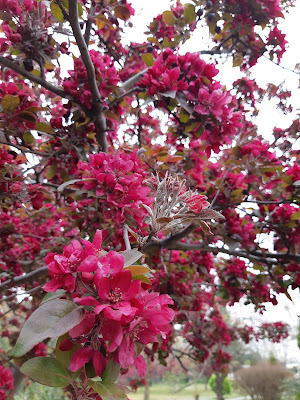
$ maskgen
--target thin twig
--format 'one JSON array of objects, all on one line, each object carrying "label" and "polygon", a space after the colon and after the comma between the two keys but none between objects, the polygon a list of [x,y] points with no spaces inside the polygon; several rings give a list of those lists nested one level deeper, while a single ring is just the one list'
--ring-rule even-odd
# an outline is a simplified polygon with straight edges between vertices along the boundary
[{"label": "thin twig", "polygon": [[18,292],[8,296],[2,297],[0,300],[0,302],[7,301],[14,299],[15,297],[24,295],[34,293],[34,292],[39,290],[43,285],[40,285],[24,292],[20,293],[18,293]]},{"label": "thin twig", "polygon": [[2,65],[10,69],[28,79],[31,81],[40,85],[51,92],[63,98],[67,98],[73,102],[80,104],[79,100],[76,101],[76,100],[62,89],[59,88],[51,84],[45,80],[27,71],[11,60],[5,57],[1,56],[0,57],[0,65]]},{"label": "thin twig", "polygon": [[90,8],[90,10],[87,19],[86,23],[86,27],[84,35],[84,39],[87,46],[88,48],[90,39],[90,33],[93,22],[94,19],[96,6],[92,4]]},{"label": "thin twig", "polygon": [[18,285],[32,280],[46,275],[48,274],[48,268],[49,267],[45,266],[30,272],[21,276],[15,277],[4,282],[0,285],[0,291],[3,291],[7,289],[7,286],[13,284]]},{"label": "thin twig", "polygon": [[126,250],[130,250],[131,249],[131,245],[129,239],[128,230],[128,226],[125,224],[123,224],[123,236],[125,244]]},{"label": "thin twig", "polygon": [[213,208],[214,205],[220,192],[220,190],[224,183],[225,179],[226,179],[229,172],[229,170],[228,168],[225,174],[222,179],[217,191],[211,203],[209,208]]}]

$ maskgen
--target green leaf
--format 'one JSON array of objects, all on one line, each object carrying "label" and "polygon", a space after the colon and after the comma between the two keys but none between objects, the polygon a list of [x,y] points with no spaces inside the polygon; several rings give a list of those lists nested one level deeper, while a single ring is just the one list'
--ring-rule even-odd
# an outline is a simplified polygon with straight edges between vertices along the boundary
[{"label": "green leaf", "polygon": [[186,4],[184,12],[184,19],[186,23],[190,24],[195,21],[196,17],[195,7],[194,5],[187,3],[189,4]]},{"label": "green leaf", "polygon": [[46,176],[48,180],[49,180],[54,177],[57,171],[57,164],[52,164],[47,168],[46,172]]},{"label": "green leaf", "polygon": [[43,122],[37,122],[36,125],[36,130],[39,131],[50,134],[53,134],[54,132],[53,128],[48,124]]},{"label": "green leaf", "polygon": [[146,274],[152,271],[149,269],[151,268],[139,265],[130,265],[132,266],[125,267],[124,270],[130,270],[131,273],[133,277],[136,276]]},{"label": "green leaf", "polygon": [[140,280],[144,283],[151,285],[152,285],[152,283],[150,279],[149,279],[144,275],[134,275],[136,276],[132,277],[132,280]]},{"label": "green leaf", "polygon": [[118,5],[118,6],[115,7],[114,12],[116,18],[121,19],[125,21],[130,18],[130,12],[127,7]]},{"label": "green leaf", "polygon": [[7,94],[3,97],[1,104],[2,108],[2,110],[13,111],[14,111],[19,104],[20,102],[19,96]]},{"label": "green leaf", "polygon": [[83,13],[83,9],[81,4],[80,3],[79,1],[78,3],[78,16],[81,17]]},{"label": "green leaf", "polygon": [[98,381],[88,380],[88,385],[97,393],[102,397],[102,400],[118,400],[127,399],[127,396],[125,391],[123,389],[127,388],[117,384],[107,384],[105,385]]},{"label": "green leaf", "polygon": [[72,179],[74,180],[70,180],[66,182],[65,182],[58,187],[57,190],[57,191],[61,193],[65,188],[66,187],[73,184],[77,182],[81,182],[84,180],[82,179]]},{"label": "green leaf", "polygon": [[36,113],[40,111],[49,111],[49,107],[36,107],[33,106],[29,107],[21,111],[23,112]]},{"label": "green leaf", "polygon": [[31,379],[40,383],[47,386],[54,387],[67,387],[70,383],[70,379],[68,371],[60,362],[50,357],[36,357],[25,362],[20,369],[21,373],[27,376]]},{"label": "green leaf", "polygon": [[175,22],[175,18],[173,12],[171,11],[164,11],[162,15],[162,18],[163,20],[167,25],[174,26]]},{"label": "green leaf", "polygon": [[129,250],[125,250],[118,253],[121,254],[124,256],[124,268],[127,267],[131,266],[133,264],[141,258],[143,254],[139,251],[136,249],[131,249]]},{"label": "green leaf", "polygon": [[24,140],[26,144],[31,144],[35,143],[35,139],[34,137],[29,130],[28,130],[24,132],[23,136],[23,140]]},{"label": "green leaf", "polygon": [[240,54],[238,54],[234,56],[233,61],[233,67],[237,67],[241,65],[243,61],[244,60],[242,55]]},{"label": "green leaf", "polygon": [[[63,351],[59,349],[60,344],[65,340],[69,338],[68,332],[58,338],[56,343],[55,354],[55,358],[62,364],[67,368],[69,368],[71,359],[74,354],[77,350],[81,348],[81,344],[74,344],[73,348],[67,351]],[[73,380],[77,374],[78,377],[82,371],[81,367],[79,370],[74,373],[71,373]]]},{"label": "green leaf", "polygon": [[300,210],[296,212],[291,215],[291,220],[300,220]]},{"label": "green leaf", "polygon": [[189,120],[190,114],[182,107],[181,107],[179,116],[180,122],[185,123],[187,123]]},{"label": "green leaf", "polygon": [[141,57],[142,59],[146,65],[146,66],[150,67],[154,65],[155,60],[153,56],[153,54],[149,53],[145,53],[144,55],[143,53]]},{"label": "green leaf", "polygon": [[112,358],[113,357],[111,357],[108,362],[106,368],[103,373],[101,377],[103,384],[110,384],[114,383],[117,379],[119,375],[120,371],[120,364],[114,362]]},{"label": "green leaf", "polygon": [[50,292],[45,295],[40,304],[40,306],[48,301],[60,298],[64,296],[67,292],[68,291],[61,289],[59,289],[54,292]]},{"label": "green leaf", "polygon": [[60,22],[64,22],[64,17],[62,11],[58,5],[53,0],[50,5],[51,12],[54,17]]},{"label": "green leaf", "polygon": [[48,338],[55,338],[60,336],[67,332],[81,322],[84,316],[84,311],[82,307],[77,307],[73,301],[57,299],[54,299],[43,304],[37,309],[31,315],[25,323],[16,344],[14,355],[16,357],[21,357],[39,343]]}]

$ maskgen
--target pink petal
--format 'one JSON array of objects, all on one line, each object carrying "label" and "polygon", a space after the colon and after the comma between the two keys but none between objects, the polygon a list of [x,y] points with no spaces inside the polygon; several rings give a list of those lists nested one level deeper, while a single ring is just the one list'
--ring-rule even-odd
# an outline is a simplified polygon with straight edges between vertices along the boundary
[{"label": "pink petal", "polygon": [[134,361],[135,351],[135,347],[133,341],[133,340],[129,335],[125,335],[119,347],[118,352],[118,357],[120,364],[122,368],[127,368],[133,365]]},{"label": "pink petal", "polygon": [[140,290],[141,288],[141,282],[140,280],[136,280],[132,282],[127,292],[122,295],[123,300],[129,300],[135,297]]},{"label": "pink petal", "polygon": [[97,230],[92,243],[94,247],[98,250],[102,249],[101,248],[102,243],[103,239],[102,236],[102,232],[101,230]]},{"label": "pink petal", "polygon": [[92,348],[90,347],[86,347],[84,348],[78,349],[74,354],[71,360],[70,365],[70,371],[75,372],[89,362],[92,357],[94,352]]},{"label": "pink petal", "polygon": [[85,296],[87,297],[78,298],[77,296],[74,300],[75,302],[81,305],[86,306],[98,306],[99,304],[99,303],[94,297],[90,296]]},{"label": "pink petal", "polygon": [[99,297],[103,300],[107,300],[110,292],[111,287],[111,283],[109,279],[105,277],[102,277],[98,278],[97,272],[94,281],[95,285],[96,285]]},{"label": "pink petal", "polygon": [[107,304],[101,304],[103,305],[99,305],[95,307],[94,312],[95,314],[99,314],[100,312],[108,307],[111,307]]},{"label": "pink petal", "polygon": [[132,276],[130,271],[128,270],[127,270],[119,273],[111,279],[111,287],[113,290],[118,289],[121,293],[125,293],[129,289],[131,282]]},{"label": "pink petal", "polygon": [[73,338],[86,334],[94,327],[96,318],[95,314],[87,313],[86,314],[83,320],[77,325],[69,331],[69,335]]},{"label": "pink petal", "polygon": [[90,272],[97,270],[98,266],[98,261],[97,257],[93,255],[89,255],[82,261],[80,265],[77,269],[77,271]]},{"label": "pink petal", "polygon": [[106,359],[103,354],[99,351],[94,352],[94,353],[92,358],[94,367],[97,375],[98,375],[100,378],[102,374],[106,367]]},{"label": "pink petal", "polygon": [[53,278],[43,286],[43,290],[47,291],[48,292],[55,292],[55,291],[63,286],[64,282],[65,281],[63,276],[58,276],[60,277],[55,277]]},{"label": "pink petal", "polygon": [[110,346],[109,347],[109,351],[113,351],[121,344],[123,337],[123,332],[122,327],[120,322],[112,320],[105,319],[101,327],[101,332],[104,340],[107,341],[111,342]]},{"label": "pink petal", "polygon": [[65,279],[64,288],[65,289],[70,292],[73,293],[75,289],[75,283],[76,281],[74,276],[70,274],[68,274]]},{"label": "pink petal", "polygon": [[[99,260],[103,265],[105,270],[108,270],[110,275],[113,276],[117,275],[118,273],[122,271],[124,264],[124,256],[114,251],[110,251],[108,254],[103,257],[102,256]],[[108,268],[107,269],[104,267],[108,266]]]},{"label": "pink petal", "polygon": [[134,359],[134,365],[138,372],[142,379],[143,378],[144,378],[146,374],[147,370],[147,366],[145,361],[142,355],[140,355]]},{"label": "pink petal", "polygon": [[66,339],[59,345],[59,349],[62,351],[67,351],[72,349],[74,345],[70,340],[71,339]]}]

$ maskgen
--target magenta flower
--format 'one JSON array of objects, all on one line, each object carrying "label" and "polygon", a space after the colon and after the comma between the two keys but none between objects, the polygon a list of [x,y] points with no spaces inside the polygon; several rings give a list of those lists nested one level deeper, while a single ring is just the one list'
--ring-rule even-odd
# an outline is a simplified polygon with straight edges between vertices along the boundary
[{"label": "magenta flower", "polygon": [[193,195],[190,199],[186,200],[186,205],[189,209],[190,210],[195,213],[200,213],[203,209],[207,208],[210,204],[210,203],[206,201],[207,197],[203,195]]},{"label": "magenta flower", "polygon": [[48,254],[44,259],[44,260],[47,265],[49,270],[49,275],[53,278],[43,286],[43,289],[48,292],[53,292],[60,288],[64,288],[70,292],[74,292],[76,279],[74,272],[76,272],[78,267],[82,261],[83,253],[83,249],[79,241],[73,240],[71,244],[64,249],[63,255],[59,255],[52,253]]},{"label": "magenta flower", "polygon": [[101,376],[106,367],[106,359],[99,349],[98,350],[94,350],[92,346],[87,346],[89,347],[84,347],[75,351],[70,363],[70,369],[72,372],[76,372],[77,370],[81,368],[91,360],[92,360],[97,376]]}]

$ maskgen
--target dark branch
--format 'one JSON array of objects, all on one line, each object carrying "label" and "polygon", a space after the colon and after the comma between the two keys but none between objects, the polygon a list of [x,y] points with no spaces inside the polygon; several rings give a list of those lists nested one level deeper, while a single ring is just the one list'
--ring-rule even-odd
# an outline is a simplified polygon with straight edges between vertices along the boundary
[{"label": "dark branch", "polygon": [[106,125],[106,119],[104,113],[104,109],[101,97],[99,92],[97,83],[96,79],[95,70],[94,66],[90,57],[87,45],[83,36],[81,30],[79,23],[78,8],[78,0],[69,0],[69,20],[73,33],[75,39],[79,49],[81,56],[82,61],[86,69],[89,88],[91,92],[92,102],[92,110],[95,114],[95,118],[94,120],[96,132],[96,138],[102,149],[102,151],[107,152]]},{"label": "dark branch", "polygon": [[15,277],[11,279],[6,281],[0,285],[0,291],[5,291],[7,288],[7,286],[12,284],[17,285],[34,280],[34,279],[39,278],[48,274],[48,267],[45,266],[30,272],[24,275]]},{"label": "dark branch", "polygon": [[40,285],[24,292],[20,293],[18,293],[18,292],[8,296],[0,298],[0,302],[12,300],[16,298],[17,296],[22,295],[31,294],[39,290],[44,285]]},{"label": "dark branch", "polygon": [[19,65],[5,57],[1,56],[0,57],[0,64],[10,69],[28,79],[31,81],[40,85],[51,92],[63,98],[66,98],[76,103],[76,100],[75,100],[68,94],[62,89],[59,88],[51,84],[45,80],[40,77],[34,75],[27,71]]},{"label": "dark branch", "polygon": [[[143,249],[143,251],[149,254],[163,248],[163,249],[188,251],[199,250],[212,253],[216,255],[219,253],[227,254],[232,256],[245,258],[251,261],[256,263],[261,262],[265,262],[273,263],[273,258],[279,261],[287,260],[300,261],[300,254],[278,253],[255,251],[250,252],[250,253],[242,251],[216,247],[210,246],[205,246],[200,243],[195,244],[179,242],[173,238],[177,237],[171,235],[167,237],[158,241],[153,240],[146,244],[146,245]],[[191,232],[192,226],[190,225],[181,232],[180,235],[187,234]]]},{"label": "dark branch", "polygon": [[90,33],[94,18],[96,6],[92,4],[90,9],[86,24],[86,27],[84,35],[84,40],[87,46],[89,46],[90,37]]}]

